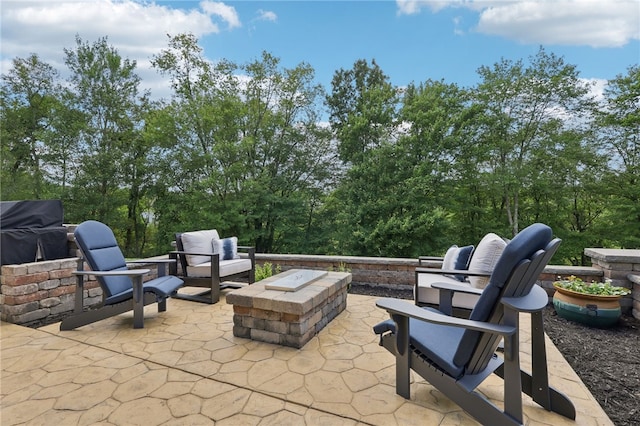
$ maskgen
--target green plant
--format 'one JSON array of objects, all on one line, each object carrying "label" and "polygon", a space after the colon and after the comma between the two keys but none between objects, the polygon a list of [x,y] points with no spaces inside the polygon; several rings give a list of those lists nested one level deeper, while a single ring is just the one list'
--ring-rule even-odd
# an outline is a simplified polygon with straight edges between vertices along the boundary
[{"label": "green plant", "polygon": [[344,262],[339,262],[339,263],[337,266],[328,268],[330,270],[328,271],[339,272],[345,272],[350,273],[351,271],[351,269],[346,266],[348,265]]},{"label": "green plant", "polygon": [[270,262],[266,262],[261,266],[256,264],[255,273],[255,280],[256,282],[261,280],[272,276],[272,275],[280,273],[281,269],[280,265],[276,265],[275,270],[273,266]]},{"label": "green plant", "polygon": [[553,283],[554,286],[563,288],[572,291],[585,294],[609,296],[623,296],[632,293],[629,289],[622,287],[611,285],[611,280],[606,278],[604,282],[593,282],[589,284],[584,282],[581,278],[572,275],[563,280],[559,276],[559,280]]}]

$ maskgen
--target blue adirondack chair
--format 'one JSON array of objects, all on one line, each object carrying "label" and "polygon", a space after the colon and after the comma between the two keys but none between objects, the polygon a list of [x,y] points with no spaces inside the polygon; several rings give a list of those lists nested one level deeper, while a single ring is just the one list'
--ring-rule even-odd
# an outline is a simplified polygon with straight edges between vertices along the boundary
[{"label": "blue adirondack chair", "polygon": [[[544,224],[533,224],[522,231],[509,242],[498,261],[487,286],[482,292],[468,319],[454,317],[433,308],[422,308],[406,301],[390,298],[378,300],[377,306],[388,311],[391,319],[376,325],[373,331],[380,335],[380,344],[396,356],[396,393],[410,399],[410,369],[414,371],[456,403],[481,423],[487,425],[518,425],[523,424],[522,392],[530,395],[541,407],[575,420],[575,407],[566,396],[549,386],[542,313],[549,300],[546,292],[536,284],[536,280],[560,244],[560,239],[552,239],[552,230]],[[519,312],[531,313],[532,327],[532,373],[521,371],[519,359]],[[504,379],[504,409],[499,408],[475,389],[493,372]],[[504,338],[504,354],[500,357],[495,351]],[[443,291],[451,293],[456,288],[444,286]]]},{"label": "blue adirondack chair", "polygon": [[[84,256],[78,260],[78,270],[74,272],[77,278],[74,313],[61,322],[60,330],[70,330],[116,315],[133,310],[134,316],[134,328],[143,328],[144,324],[143,310],[145,305],[158,302],[158,312],[166,311],[166,300],[184,283],[180,278],[165,274],[167,260],[143,260],[138,263],[159,263],[157,278],[143,283],[143,276],[149,273],[150,269],[129,269],[112,231],[107,225],[97,221],[87,221],[80,224],[74,232],[75,239]],[[97,309],[84,310],[83,296],[84,290],[84,277],[90,275],[96,277],[103,291],[103,305]],[[84,260],[92,270],[84,270]]]}]

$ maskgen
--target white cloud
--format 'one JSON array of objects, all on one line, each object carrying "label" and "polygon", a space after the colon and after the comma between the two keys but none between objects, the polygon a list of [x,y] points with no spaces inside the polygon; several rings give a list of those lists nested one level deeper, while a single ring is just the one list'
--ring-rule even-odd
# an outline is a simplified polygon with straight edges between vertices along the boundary
[{"label": "white cloud", "polygon": [[449,6],[454,6],[460,3],[464,2],[464,0],[396,0],[399,15],[404,15],[402,14],[410,15],[419,13],[423,7],[427,7],[433,11],[434,13]]},{"label": "white cloud", "polygon": [[176,9],[152,2],[141,2],[130,0],[63,0],[59,1],[3,0],[0,21],[2,32],[2,55],[1,72],[6,73],[12,66],[11,59],[18,57],[24,58],[35,52],[45,62],[62,72],[66,71],[63,48],[75,49],[75,36],[79,35],[83,41],[91,43],[107,35],[109,45],[114,46],[123,57],[137,61],[137,72],[142,79],[145,88],[150,88],[155,97],[165,97],[169,95],[168,83],[150,66],[150,58],[168,46],[167,34],[191,33],[200,38],[209,34],[219,33],[220,29],[213,18],[220,18],[227,24],[229,29],[241,26],[234,9],[219,3],[204,1],[200,4],[200,9]]},{"label": "white cloud", "polygon": [[240,20],[236,11],[233,7],[220,2],[213,2],[204,0],[200,4],[201,8],[207,13],[221,17],[225,21],[226,21],[230,29],[242,26]]},{"label": "white cloud", "polygon": [[462,7],[479,11],[479,20],[475,29],[479,33],[496,35],[528,44],[563,45],[601,47],[620,47],[634,40],[640,39],[640,3],[636,0],[537,0],[515,1],[483,0],[445,0],[439,1],[397,0],[398,14],[412,14],[419,13],[423,7],[429,7],[434,13],[446,7]]},{"label": "white cloud", "polygon": [[602,79],[585,79],[584,82],[589,86],[590,90],[590,94],[596,101],[601,102],[605,99],[604,93],[608,85],[608,80]]},{"label": "white cloud", "polygon": [[275,22],[277,21],[277,16],[274,12],[270,11],[267,11],[260,9],[257,12],[258,15],[257,20],[261,20]]}]

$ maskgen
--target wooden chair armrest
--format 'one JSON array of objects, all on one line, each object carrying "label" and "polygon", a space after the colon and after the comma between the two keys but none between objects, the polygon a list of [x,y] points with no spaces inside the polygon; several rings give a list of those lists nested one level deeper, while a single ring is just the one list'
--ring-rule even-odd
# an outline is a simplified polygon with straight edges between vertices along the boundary
[{"label": "wooden chair armrest", "polygon": [[548,293],[537,284],[535,284],[528,295],[524,297],[515,298],[509,297],[503,297],[501,301],[504,305],[519,312],[523,312],[530,313],[540,311],[546,307],[548,303]]},{"label": "wooden chair armrest", "polygon": [[458,275],[471,276],[490,277],[492,273],[488,272],[477,271],[463,270],[448,270],[432,268],[417,267],[415,270],[416,274],[426,273],[430,274],[447,275]]},{"label": "wooden chair armrest", "polygon": [[204,253],[194,252],[182,251],[175,250],[168,253],[173,254],[187,255],[202,256],[211,256],[211,257],[215,256],[219,256],[219,254],[213,253],[212,252]]},{"label": "wooden chair armrest", "polygon": [[86,276],[90,275],[97,276],[133,276],[146,275],[152,271],[149,269],[132,269],[130,270],[104,271],[79,270],[73,271],[73,275],[81,275]]},{"label": "wooden chair armrest", "polygon": [[424,262],[437,262],[441,263],[444,260],[443,257],[435,256],[419,256],[418,258],[418,262],[419,266],[422,266]]},{"label": "wooden chair armrest", "polygon": [[392,298],[384,298],[376,301],[376,306],[386,310],[392,317],[397,316],[408,317],[427,322],[458,327],[462,327],[466,329],[497,334],[504,336],[510,336],[515,334],[518,330],[513,326],[476,321],[456,317],[452,317],[435,311],[424,309],[408,302],[403,300]]},{"label": "wooden chair armrest", "polygon": [[131,264],[163,264],[174,263],[177,261],[174,259],[139,259],[137,260],[130,260],[126,261],[126,263]]},{"label": "wooden chair armrest", "polygon": [[449,290],[453,292],[459,293],[463,293],[477,295],[481,295],[484,289],[481,289],[462,284],[460,285],[452,283],[439,282],[435,282],[431,283],[431,287],[435,289]]}]

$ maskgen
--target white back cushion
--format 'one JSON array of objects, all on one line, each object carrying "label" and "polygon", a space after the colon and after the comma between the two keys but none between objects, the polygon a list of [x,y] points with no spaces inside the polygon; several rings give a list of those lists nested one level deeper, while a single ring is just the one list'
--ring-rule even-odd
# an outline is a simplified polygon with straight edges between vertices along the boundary
[{"label": "white back cushion", "polygon": [[[507,244],[501,237],[493,233],[485,235],[473,252],[469,265],[469,271],[486,273],[490,274],[493,270],[497,261],[500,257]],[[478,288],[484,288],[488,283],[489,277],[476,277],[470,276],[469,280],[472,286]]]},{"label": "white back cushion", "polygon": [[[183,233],[181,236],[183,247],[185,252],[202,253],[212,253],[212,239],[219,239],[218,231],[214,229],[212,230],[203,230]],[[187,255],[186,258],[188,266],[194,266],[211,260],[210,256]]]}]

